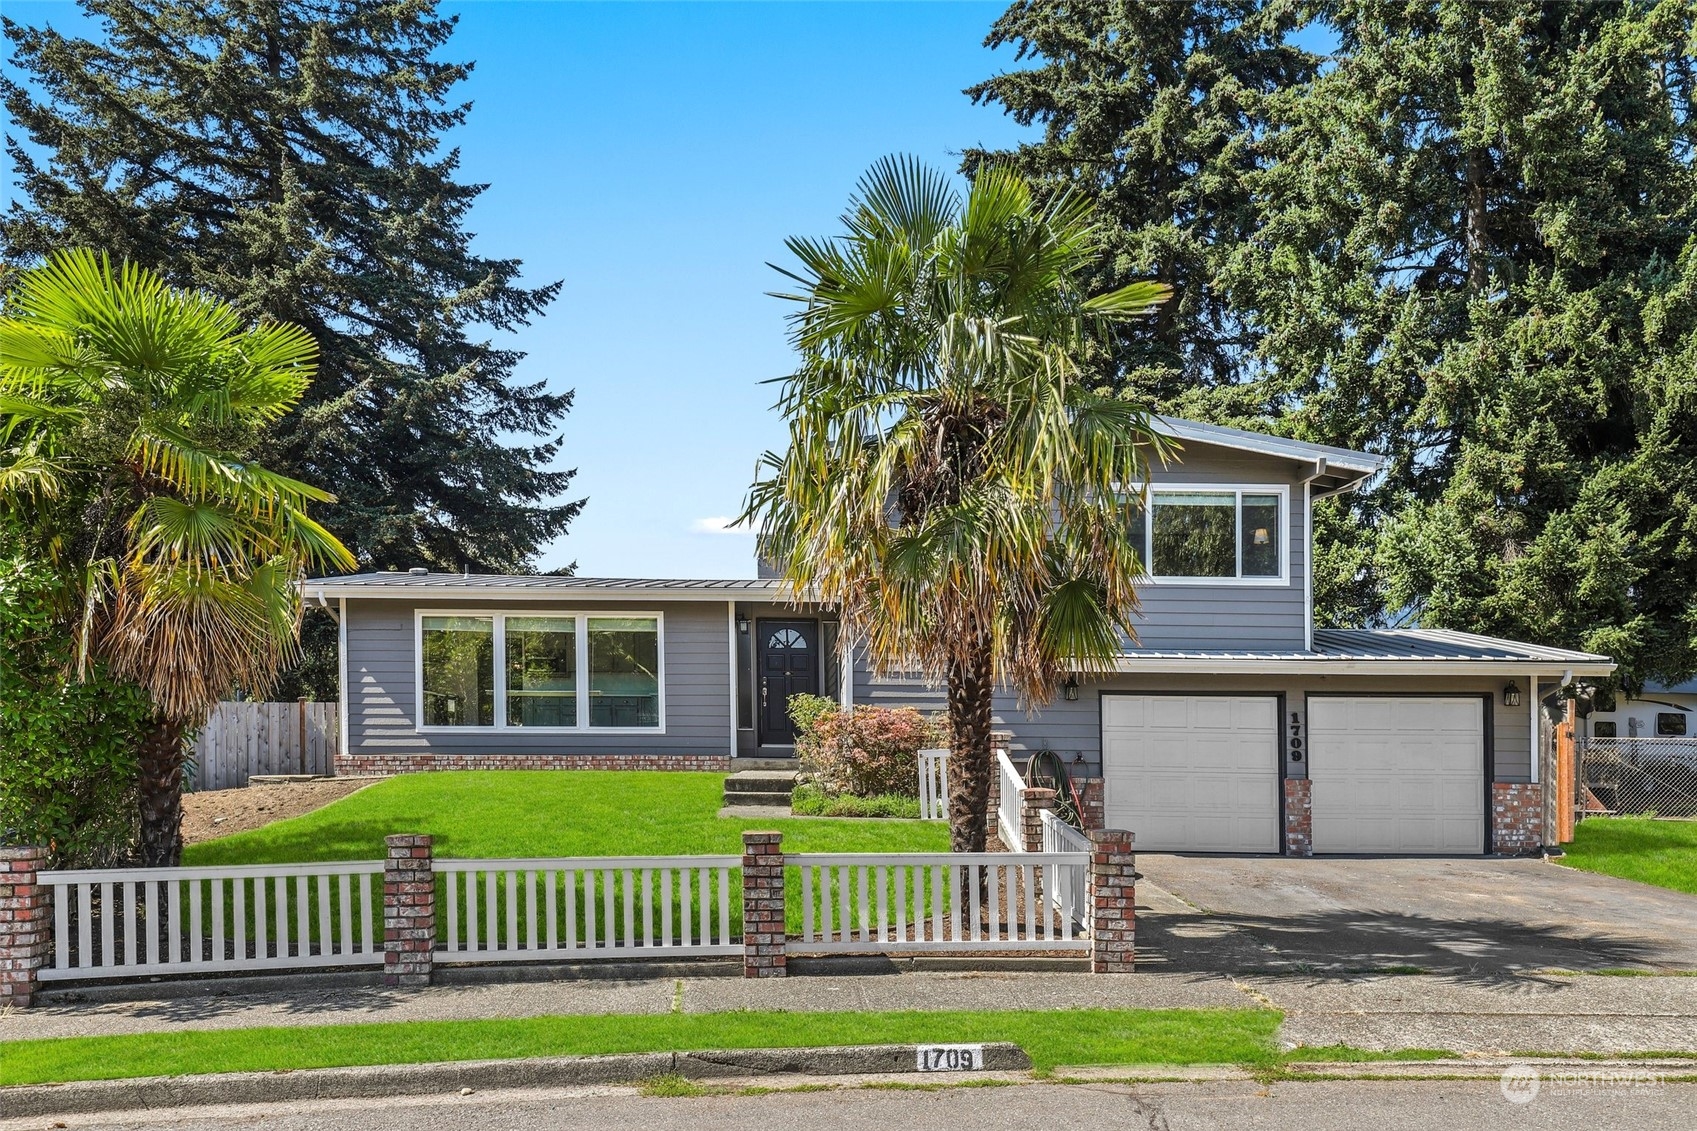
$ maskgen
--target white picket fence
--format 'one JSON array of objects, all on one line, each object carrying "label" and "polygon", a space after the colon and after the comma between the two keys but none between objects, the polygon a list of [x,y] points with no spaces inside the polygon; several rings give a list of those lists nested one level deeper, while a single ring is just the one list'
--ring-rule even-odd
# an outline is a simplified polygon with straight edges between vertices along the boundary
[{"label": "white picket fence", "polygon": [[[799,868],[802,926],[800,938],[789,943],[792,952],[948,952],[1088,949],[1089,943],[1077,930],[1078,910],[1070,901],[1054,915],[1043,896],[1046,875],[1075,871],[1081,878],[1090,861],[1087,853],[1033,853],[1016,856],[1000,853],[953,854],[801,854],[786,857],[786,863]],[[1068,900],[1074,899],[1075,885],[1063,884]]]},{"label": "white picket fence", "polygon": [[948,772],[949,750],[945,748],[932,749],[923,749],[918,752],[918,775],[921,818],[928,820],[948,820]]},{"label": "white picket fence", "polygon": [[436,860],[435,873],[446,874],[445,908],[438,908],[438,924],[445,922],[446,933],[437,946],[438,961],[471,962],[647,956],[674,957],[741,954],[741,937],[732,933],[731,901],[742,901],[740,883],[733,887],[732,870],[741,866],[739,856],[564,858],[513,860]]},{"label": "white picket fence", "polygon": [[53,871],[40,873],[37,882],[53,888],[54,952],[52,965],[39,972],[42,980],[56,980],[382,964],[382,861],[247,866]]},{"label": "white picket fence", "polygon": [[[51,963],[39,972],[44,982],[383,965],[384,861],[358,861],[245,866],[51,871],[38,874],[53,902]],[[446,963],[730,956],[744,952],[734,919],[743,899],[739,855],[488,860],[436,858],[436,961]],[[802,932],[786,944],[791,953],[1072,951],[1088,949],[1085,879],[1091,855],[1071,849],[1038,853],[804,854],[786,856],[790,885],[799,880]]]},{"label": "white picket fence", "polygon": [[[1065,915],[1065,908],[1070,908],[1082,917],[1086,913],[1088,881],[1086,868],[1073,869],[1057,869],[1051,873],[1045,886],[1057,911]],[[1088,859],[1092,849],[1091,842],[1086,834],[1063,821],[1054,812],[1045,810],[1040,813],[1042,828],[1042,849],[1044,853],[1081,853]]]},{"label": "white picket fence", "polygon": [[996,768],[999,778],[998,804],[997,808],[998,828],[1002,842],[1011,851],[1024,851],[1022,797],[1026,784],[1012,763],[1006,750],[998,748],[995,752]]},{"label": "white picket fence", "polygon": [[333,774],[340,734],[337,703],[326,702],[242,702],[218,703],[196,736],[193,753],[195,772],[190,786],[195,791],[237,788],[247,785],[250,777],[257,774]]}]

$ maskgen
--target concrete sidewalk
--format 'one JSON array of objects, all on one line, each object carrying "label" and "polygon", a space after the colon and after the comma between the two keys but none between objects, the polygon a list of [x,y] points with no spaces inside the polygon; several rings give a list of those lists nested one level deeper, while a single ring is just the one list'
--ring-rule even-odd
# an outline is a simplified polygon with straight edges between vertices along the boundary
[{"label": "concrete sidewalk", "polygon": [[409,991],[346,984],[310,990],[246,992],[234,982],[197,996],[79,1002],[75,991],[53,991],[41,1008],[0,1014],[0,1041],[165,1031],[584,1014],[653,1014],[758,1009],[798,1011],[1269,1007],[1286,1013],[1281,1038],[1286,1047],[1344,1044],[1373,1049],[1434,1048],[1469,1054],[1697,1052],[1697,978],[1530,975],[1475,977],[1449,975],[1269,976],[1235,979],[1223,975],[1152,973],[1121,977],[1057,972],[908,972],[878,975],[815,975],[770,981],[708,976],[630,980],[593,979],[441,986]]}]

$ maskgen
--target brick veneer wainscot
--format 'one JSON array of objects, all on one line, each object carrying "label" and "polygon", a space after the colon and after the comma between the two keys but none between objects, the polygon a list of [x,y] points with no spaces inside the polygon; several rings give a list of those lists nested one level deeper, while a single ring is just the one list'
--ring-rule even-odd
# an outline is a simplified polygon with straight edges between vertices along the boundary
[{"label": "brick veneer wainscot", "polygon": [[435,883],[433,864],[433,837],[423,834],[388,835],[384,877],[384,983],[389,986],[416,987],[430,984],[436,940]]},{"label": "brick veneer wainscot", "polygon": [[1090,958],[1092,973],[1131,973],[1135,964],[1135,872],[1133,850],[1133,833],[1125,830],[1099,829],[1090,831],[1092,851],[1089,873],[1089,899],[1092,917]]},{"label": "brick veneer wainscot", "polygon": [[1290,856],[1309,857],[1313,855],[1312,834],[1312,795],[1311,782],[1305,778],[1286,778],[1284,782],[1284,841],[1286,854]]},{"label": "brick veneer wainscot", "polygon": [[787,973],[785,891],[785,864],[781,832],[746,831],[742,834],[743,844],[742,870],[743,886],[743,937],[746,978],[784,977]]},{"label": "brick veneer wainscot", "polygon": [[402,754],[363,753],[337,756],[334,762],[336,776],[371,776],[415,772],[462,770],[601,770],[730,772],[732,759],[729,755],[640,753],[619,754]]},{"label": "brick veneer wainscot", "polygon": [[35,882],[49,855],[46,848],[35,846],[0,847],[0,1012],[8,1005],[24,1008],[29,1006],[38,989],[37,972],[46,960],[50,944],[51,890]]},{"label": "brick veneer wainscot", "polygon": [[1543,785],[1528,783],[1494,783],[1492,787],[1492,848],[1495,853],[1521,855],[1537,853],[1543,846]]}]

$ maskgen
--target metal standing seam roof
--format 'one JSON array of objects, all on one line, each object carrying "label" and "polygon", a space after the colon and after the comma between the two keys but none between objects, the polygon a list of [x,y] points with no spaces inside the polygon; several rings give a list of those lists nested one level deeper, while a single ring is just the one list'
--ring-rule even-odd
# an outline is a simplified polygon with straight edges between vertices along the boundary
[{"label": "metal standing seam roof", "polygon": [[1431,666],[1437,668],[1518,671],[1528,667],[1573,669],[1580,674],[1603,674],[1616,666],[1608,656],[1445,630],[1419,629],[1314,629],[1312,652],[1300,649],[1253,650],[1245,649],[1130,649],[1118,664],[1119,671],[1133,671],[1166,667],[1175,670],[1204,671],[1215,665],[1222,670],[1252,667],[1273,671],[1292,669],[1299,666],[1321,670],[1379,664],[1394,668]]},{"label": "metal standing seam roof", "polygon": [[774,588],[781,584],[780,579],[669,579],[601,578],[549,575],[500,575],[445,573],[412,574],[395,571],[385,571],[352,575],[317,578],[308,581],[308,586],[337,586],[382,588],[399,587],[433,587],[450,586],[471,589],[495,589],[600,588],[615,589],[760,590]]},{"label": "metal standing seam roof", "polygon": [[734,596],[739,593],[763,595],[780,593],[785,584],[781,579],[663,579],[603,578],[544,575],[503,575],[436,573],[418,574],[386,571],[336,577],[324,577],[307,580],[305,594],[314,599],[347,596],[393,597],[459,594],[468,595],[574,593],[652,593],[695,598]]}]

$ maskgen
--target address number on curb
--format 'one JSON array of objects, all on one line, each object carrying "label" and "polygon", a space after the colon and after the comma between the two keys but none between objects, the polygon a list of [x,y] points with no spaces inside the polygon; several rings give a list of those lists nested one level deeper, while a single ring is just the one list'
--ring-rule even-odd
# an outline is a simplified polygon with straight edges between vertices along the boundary
[{"label": "address number on curb", "polygon": [[979,1070],[983,1068],[984,1058],[982,1045],[925,1045],[917,1047],[917,1070],[921,1072],[943,1072]]}]

